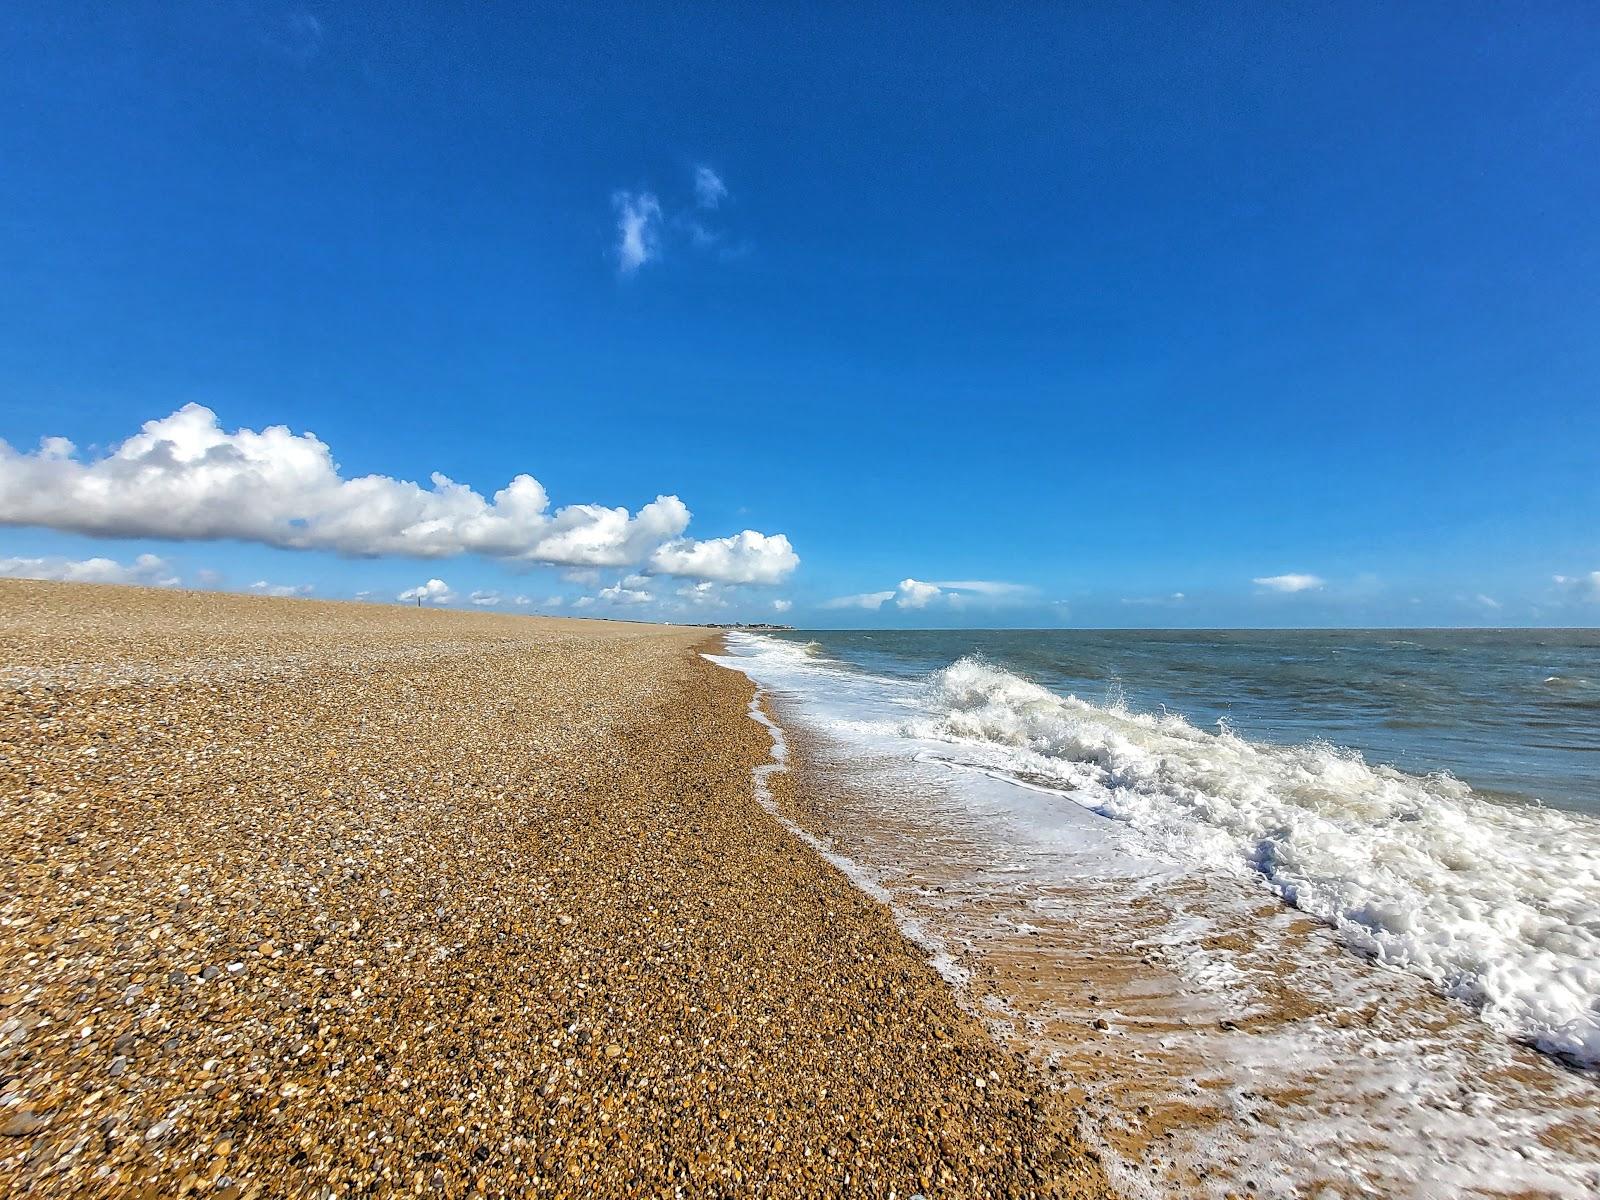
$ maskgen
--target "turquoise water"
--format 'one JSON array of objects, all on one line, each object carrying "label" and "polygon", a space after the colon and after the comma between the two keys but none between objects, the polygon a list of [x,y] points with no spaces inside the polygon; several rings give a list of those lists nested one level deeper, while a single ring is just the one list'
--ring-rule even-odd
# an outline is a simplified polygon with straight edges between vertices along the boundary
[{"label": "turquoise water", "polygon": [[1055,691],[1103,705],[1120,702],[1136,712],[1181,714],[1194,726],[1216,729],[1218,721],[1245,738],[1285,745],[1325,742],[1359,751],[1368,761],[1421,775],[1447,771],[1482,795],[1600,815],[1600,630],[1314,631],[797,631],[780,637],[817,646],[825,657],[879,675],[914,680],[972,655]]}]

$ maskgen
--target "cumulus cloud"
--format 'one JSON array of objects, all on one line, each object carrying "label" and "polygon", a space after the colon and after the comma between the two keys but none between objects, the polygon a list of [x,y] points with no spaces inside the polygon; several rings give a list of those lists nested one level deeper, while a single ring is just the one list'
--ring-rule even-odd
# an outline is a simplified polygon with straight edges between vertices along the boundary
[{"label": "cumulus cloud", "polygon": [[937,585],[908,578],[897,584],[896,597],[896,605],[903,609],[918,609],[926,607],[929,603],[941,595],[941,588]]},{"label": "cumulus cloud", "polygon": [[263,595],[282,598],[310,595],[314,590],[314,585],[309,584],[289,585],[276,585],[264,580],[258,580],[249,585],[249,591]]},{"label": "cumulus cloud", "polygon": [[1271,591],[1288,594],[1320,589],[1325,586],[1325,580],[1318,576],[1311,574],[1290,573],[1274,576],[1254,578],[1252,582],[1258,586]]},{"label": "cumulus cloud", "polygon": [[663,550],[662,570],[675,574],[747,582],[777,582],[799,563],[785,536],[749,532],[704,543],[683,537],[691,517],[687,507],[676,495],[661,495],[632,514],[625,508],[580,503],[552,510],[545,488],[532,476],[520,473],[490,499],[436,472],[429,487],[381,475],[343,478],[328,446],[311,433],[295,434],[283,426],[224,432],[212,410],[190,403],[169,416],[150,422],[104,457],[85,461],[65,438],[46,438],[33,453],[20,453],[0,440],[0,524],[32,525],[107,537],[157,537],[184,540],[235,538],[283,548],[327,550],[353,556],[400,555],[437,559],[471,552],[514,561],[586,568],[632,566]]},{"label": "cumulus cloud", "polygon": [[468,597],[470,604],[481,607],[491,607],[500,605],[503,601],[499,591],[489,590],[475,590]]},{"label": "cumulus cloud", "polygon": [[648,262],[659,257],[660,231],[662,212],[658,199],[653,193],[620,191],[613,194],[613,206],[617,214],[617,241],[616,252],[619,269],[623,275],[632,274]]},{"label": "cumulus cloud", "polygon": [[1573,577],[1558,575],[1554,576],[1554,582],[1572,598],[1587,601],[1600,601],[1600,571],[1594,571],[1587,574]]},{"label": "cumulus cloud", "polygon": [[630,575],[620,580],[615,584],[602,589],[593,596],[582,596],[573,602],[574,607],[585,608],[597,605],[610,607],[643,605],[653,602],[656,598],[649,588],[650,580],[640,575]]},{"label": "cumulus cloud", "polygon": [[405,590],[398,595],[397,599],[403,602],[445,604],[454,599],[454,593],[445,582],[437,578],[433,578],[421,585]]},{"label": "cumulus cloud", "polygon": [[792,601],[787,599],[777,599],[772,602],[773,609],[780,614],[788,612],[792,607]]},{"label": "cumulus cloud", "polygon": [[104,557],[95,557],[83,560],[13,557],[0,559],[0,576],[50,581],[124,584],[161,587],[177,587],[182,583],[167,561],[153,554],[142,554],[129,565]]},{"label": "cumulus cloud", "polygon": [[727,186],[716,171],[708,165],[696,166],[694,177],[694,188],[697,206],[703,209],[715,210],[728,195]]},{"label": "cumulus cloud", "polygon": [[765,535],[751,529],[728,537],[704,540],[680,539],[658,547],[649,560],[650,569],[659,573],[728,583],[751,584],[775,584],[783,582],[798,566],[800,561],[785,534]]},{"label": "cumulus cloud", "polygon": [[708,581],[703,581],[698,583],[684,585],[677,590],[677,595],[690,606],[703,608],[716,608],[725,607],[726,601],[718,584]]}]

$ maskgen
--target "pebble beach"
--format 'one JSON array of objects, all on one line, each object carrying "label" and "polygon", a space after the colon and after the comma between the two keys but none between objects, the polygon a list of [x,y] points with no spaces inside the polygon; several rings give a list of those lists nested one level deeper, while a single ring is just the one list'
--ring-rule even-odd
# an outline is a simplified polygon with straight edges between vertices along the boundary
[{"label": "pebble beach", "polygon": [[753,685],[701,657],[720,643],[714,630],[0,579],[0,1194],[16,1196],[662,1196],[1097,1197],[1109,1194],[1095,1155],[1072,1135],[1074,1112],[1016,1053],[997,1044],[879,906],[759,806],[750,773],[771,754],[770,735],[748,715]]}]

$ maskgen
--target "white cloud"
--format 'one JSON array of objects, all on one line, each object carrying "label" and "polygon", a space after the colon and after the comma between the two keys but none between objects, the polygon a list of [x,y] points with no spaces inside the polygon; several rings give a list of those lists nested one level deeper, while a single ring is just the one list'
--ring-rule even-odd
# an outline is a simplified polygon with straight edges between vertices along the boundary
[{"label": "white cloud", "polygon": [[162,587],[178,587],[181,581],[167,561],[153,554],[139,555],[131,564],[123,564],[105,557],[95,557],[84,560],[69,560],[57,558],[27,558],[15,557],[0,559],[0,576],[52,581],[125,584]]},{"label": "white cloud", "polygon": [[1573,598],[1588,601],[1600,601],[1600,571],[1594,571],[1587,574],[1574,577],[1559,575],[1554,576],[1554,582]]},{"label": "white cloud", "polygon": [[531,598],[525,595],[519,594],[512,598],[511,602],[514,606],[521,607],[525,607],[532,604]]},{"label": "white cloud", "polygon": [[893,591],[872,592],[839,597],[824,603],[822,607],[831,609],[858,608],[876,611],[891,600],[901,609],[922,609],[938,601],[958,609],[985,600],[1000,602],[1017,599],[1034,594],[1035,589],[1028,585],[989,580],[963,580],[928,582],[908,578],[901,581]]},{"label": "white cloud", "polygon": [[1269,590],[1287,594],[1320,589],[1325,586],[1325,580],[1317,575],[1290,573],[1276,576],[1254,578],[1253,583]]},{"label": "white cloud", "polygon": [[1496,599],[1485,594],[1477,594],[1475,600],[1479,605],[1492,610],[1498,610],[1502,608],[1501,602]]},{"label": "white cloud", "polygon": [[641,575],[630,575],[611,586],[602,589],[593,596],[583,596],[574,601],[574,607],[585,608],[595,605],[608,606],[636,606],[653,602],[657,598],[648,590],[650,581]]},{"label": "white cloud", "polygon": [[99,536],[154,537],[188,540],[235,538],[283,548],[327,550],[353,556],[400,555],[435,559],[471,552],[514,561],[583,567],[634,565],[663,548],[670,573],[734,581],[782,579],[798,562],[785,536],[745,533],[704,543],[683,538],[691,513],[676,495],[661,495],[631,515],[627,509],[580,503],[552,510],[542,484],[521,473],[490,499],[435,472],[431,488],[381,475],[343,478],[328,446],[311,433],[295,434],[282,426],[225,432],[211,410],[192,403],[164,418],[149,422],[105,457],[83,462],[66,439],[48,438],[35,453],[19,453],[0,440],[0,524],[41,526]]},{"label": "white cloud", "polygon": [[503,601],[499,591],[487,590],[475,590],[469,596],[469,603],[476,606],[485,607],[498,606]]},{"label": "white cloud", "polygon": [[903,609],[918,609],[926,607],[929,603],[941,595],[941,588],[937,585],[908,578],[901,581],[897,587],[896,605]]},{"label": "white cloud", "polygon": [[875,611],[881,608],[883,604],[893,599],[896,593],[892,591],[883,591],[879,592],[865,593],[836,597],[825,602],[820,606],[826,609],[839,609],[858,608]]},{"label": "white cloud", "polygon": [[1013,598],[1022,597],[1033,593],[1035,589],[1028,585],[1000,581],[978,580],[964,580],[960,581],[936,581],[934,586],[950,591],[974,593],[983,596],[998,598]]},{"label": "white cloud", "polygon": [[611,197],[618,217],[617,227],[618,239],[616,251],[620,271],[625,275],[631,274],[648,262],[659,257],[659,233],[662,215],[661,207],[654,193],[618,191]]},{"label": "white cloud", "polygon": [[454,593],[445,582],[437,578],[432,578],[423,584],[400,593],[397,599],[403,602],[416,602],[438,604],[446,604],[454,598]]},{"label": "white cloud", "polygon": [[772,606],[775,611],[779,613],[787,613],[792,607],[792,601],[787,599],[777,599],[772,602]]},{"label": "white cloud", "polygon": [[258,594],[282,598],[310,595],[314,590],[314,586],[310,584],[290,585],[274,585],[265,580],[258,580],[249,585],[249,590]]},{"label": "white cloud", "polygon": [[697,206],[703,209],[715,210],[728,195],[728,190],[724,182],[715,170],[706,165],[701,165],[696,168],[694,176],[694,187]]},{"label": "white cloud", "polygon": [[725,607],[726,601],[718,584],[708,581],[687,584],[677,590],[677,595],[690,605],[697,607]]},{"label": "white cloud", "polygon": [[558,595],[553,595],[544,600],[544,606],[550,608],[557,608],[562,607],[565,603],[565,597]]},{"label": "white cloud", "polygon": [[944,594],[938,585],[908,578],[901,581],[894,590],[856,594],[834,598],[823,603],[822,608],[833,609],[858,608],[873,611],[881,609],[884,604],[893,601],[900,609],[921,609]]},{"label": "white cloud", "polygon": [[659,546],[649,560],[650,569],[660,573],[730,583],[759,584],[781,584],[798,566],[800,561],[785,534],[765,535],[751,529],[728,537],[704,540],[683,539]]}]

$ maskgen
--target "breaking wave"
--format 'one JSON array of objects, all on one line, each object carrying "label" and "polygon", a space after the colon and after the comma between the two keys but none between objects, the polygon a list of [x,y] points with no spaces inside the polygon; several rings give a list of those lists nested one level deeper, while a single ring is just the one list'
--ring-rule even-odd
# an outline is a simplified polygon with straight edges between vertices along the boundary
[{"label": "breaking wave", "polygon": [[1416,972],[1444,993],[1473,1005],[1497,1029],[1584,1064],[1600,1063],[1600,820],[1541,807],[1495,803],[1445,773],[1423,777],[1366,762],[1360,754],[1323,743],[1283,746],[1252,742],[1226,729],[1203,731],[1175,714],[1148,715],[1057,694],[977,658],[964,658],[929,678],[923,710],[906,724],[905,733],[957,746],[953,762],[1050,786],[1100,814],[1125,823],[1163,852],[1235,872],[1254,872],[1288,902],[1334,926],[1346,943],[1382,963]]}]

